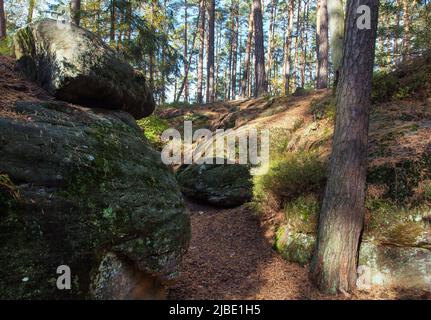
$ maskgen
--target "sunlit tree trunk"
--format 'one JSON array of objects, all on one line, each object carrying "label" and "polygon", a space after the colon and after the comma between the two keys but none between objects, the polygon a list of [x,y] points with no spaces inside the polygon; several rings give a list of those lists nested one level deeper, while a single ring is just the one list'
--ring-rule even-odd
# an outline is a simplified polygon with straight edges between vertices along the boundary
[{"label": "sunlit tree trunk", "polygon": [[109,34],[110,40],[110,44],[113,45],[115,44],[116,22],[116,0],[111,0],[110,7],[110,30]]},{"label": "sunlit tree trunk", "polygon": [[203,66],[204,58],[205,36],[205,2],[204,0],[200,0],[199,4],[200,16],[201,22],[200,20],[199,27],[199,39],[200,43],[199,52],[198,66],[197,95],[197,103],[202,105],[203,101]]},{"label": "sunlit tree trunk", "polygon": [[242,97],[244,97],[249,96],[248,83],[249,85],[250,77],[250,70],[251,52],[253,36],[254,24],[254,13],[251,7],[248,22],[248,30],[246,48],[244,65],[242,79],[241,87],[241,91]]},{"label": "sunlit tree trunk", "polygon": [[293,68],[294,84],[296,87],[297,85],[297,74],[299,67],[299,61],[300,39],[301,19],[301,4],[302,0],[298,0],[297,15],[296,29],[295,44],[295,52]]},{"label": "sunlit tree trunk", "polygon": [[232,33],[233,31],[232,48],[232,57],[231,80],[231,98],[235,100],[236,94],[237,71],[237,65],[238,45],[238,41],[239,19],[239,6],[237,2],[233,0],[233,26]]},{"label": "sunlit tree trunk", "polygon": [[35,0],[29,0],[29,6],[28,10],[27,23],[31,23],[33,19],[33,16],[35,4]]},{"label": "sunlit tree trunk", "polygon": [[254,20],[254,29],[255,51],[255,96],[257,97],[263,95],[267,93],[267,81],[265,71],[264,41],[263,28],[263,20],[262,13],[261,0],[253,0]]},{"label": "sunlit tree trunk", "polygon": [[215,97],[214,71],[214,53],[215,19],[215,0],[208,0],[208,31],[207,54],[207,98],[206,96],[207,102],[213,102]]},{"label": "sunlit tree trunk", "polygon": [[410,24],[411,26],[410,19],[409,0],[403,0],[403,27],[404,31],[403,38],[403,60],[409,59],[408,58],[410,54]]},{"label": "sunlit tree trunk", "polygon": [[188,74],[188,67],[187,63],[188,59],[188,1],[184,0],[184,68],[184,101],[187,102],[189,101],[189,93]]},{"label": "sunlit tree trunk", "polygon": [[343,0],[327,0],[329,27],[330,43],[332,62],[335,77],[334,82],[334,86],[336,87],[338,82],[341,65],[343,50],[344,24],[344,15]]},{"label": "sunlit tree trunk", "polygon": [[307,44],[308,46],[307,40],[308,20],[309,0],[305,0],[303,16],[303,21],[301,31],[301,87],[304,88],[305,86],[305,74],[307,62]]},{"label": "sunlit tree trunk", "polygon": [[269,85],[269,90],[271,91],[272,86],[270,85],[271,81],[271,76],[273,60],[274,35],[275,16],[276,14],[277,5],[277,1],[275,0],[271,0],[271,9],[270,13],[269,30],[269,36],[267,52],[267,64],[266,69],[267,81]]},{"label": "sunlit tree trunk", "polygon": [[329,49],[328,34],[328,19],[327,0],[319,0],[318,4],[317,19],[317,48],[318,52],[317,57],[317,78],[316,89],[323,89],[328,87],[328,53]]},{"label": "sunlit tree trunk", "polygon": [[[336,115],[336,121],[331,158],[326,188],[320,215],[316,247],[311,266],[311,277],[320,289],[329,293],[348,292],[354,289],[356,283],[358,251],[365,212],[365,198],[367,163],[367,152],[369,117],[376,34],[378,17],[379,0],[347,0],[347,16],[343,58],[340,79],[337,90]],[[361,5],[368,5],[371,10],[371,29],[360,29],[357,25],[357,9]]]},{"label": "sunlit tree trunk", "polygon": [[81,14],[81,0],[71,0],[71,4],[70,2],[71,8],[70,6],[71,12],[71,20],[74,24],[79,26],[80,22]]},{"label": "sunlit tree trunk", "polygon": [[292,37],[293,22],[294,14],[294,0],[289,0],[288,9],[288,26],[286,35],[285,40],[284,48],[283,65],[283,82],[284,94],[286,95],[289,93],[290,81],[291,64],[290,60],[291,56],[290,55],[291,51]]}]

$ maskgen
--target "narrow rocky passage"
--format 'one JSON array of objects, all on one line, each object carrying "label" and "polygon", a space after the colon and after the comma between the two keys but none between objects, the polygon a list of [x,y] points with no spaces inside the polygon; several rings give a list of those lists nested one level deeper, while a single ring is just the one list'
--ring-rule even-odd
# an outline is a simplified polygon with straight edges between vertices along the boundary
[{"label": "narrow rocky passage", "polygon": [[254,215],[245,206],[231,209],[221,209],[188,202],[188,206],[191,212],[192,236],[189,250],[183,261],[179,281],[169,288],[168,299],[312,299],[394,299],[418,297],[428,298],[421,293],[415,292],[392,290],[380,290],[374,289],[370,292],[356,292],[350,298],[342,295],[336,297],[324,295],[316,290],[309,281],[307,268],[286,261],[272,249],[270,245],[263,235],[259,223],[259,219]]}]

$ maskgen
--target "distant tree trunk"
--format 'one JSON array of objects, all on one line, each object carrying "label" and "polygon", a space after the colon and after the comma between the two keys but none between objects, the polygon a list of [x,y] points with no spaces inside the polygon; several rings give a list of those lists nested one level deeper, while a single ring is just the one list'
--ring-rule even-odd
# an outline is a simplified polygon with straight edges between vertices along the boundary
[{"label": "distant tree trunk", "polygon": [[271,9],[270,13],[269,30],[268,50],[267,51],[267,64],[266,69],[267,81],[269,85],[269,90],[271,93],[271,75],[273,59],[274,34],[275,17],[277,1],[276,3],[276,0],[271,0]]},{"label": "distant tree trunk", "polygon": [[71,8],[70,6],[71,12],[71,20],[74,24],[79,26],[80,22],[81,12],[81,0],[71,0]]},{"label": "distant tree trunk", "polygon": [[400,52],[399,48],[399,44],[400,32],[399,33],[400,27],[400,13],[398,9],[399,9],[399,1],[401,0],[396,0],[395,3],[396,8],[397,8],[396,12],[395,25],[396,28],[394,37],[393,56],[393,60],[397,65],[399,58]]},{"label": "distant tree trunk", "polygon": [[31,23],[33,19],[33,15],[35,4],[35,0],[29,0],[29,6],[28,10],[27,23]]},{"label": "distant tree trunk", "polygon": [[283,68],[283,83],[284,93],[286,96],[289,92],[290,82],[290,74],[291,68],[290,55],[292,40],[293,19],[294,17],[294,0],[289,0],[288,11],[288,26],[285,41],[284,47]]},{"label": "distant tree trunk", "polygon": [[[165,104],[166,98],[166,76],[167,78],[166,69],[166,43],[164,43],[162,48],[161,69],[161,89],[160,98],[161,104]],[[163,0],[163,13],[166,20],[168,16],[167,4],[167,0]],[[166,36],[167,32],[167,27],[165,24],[163,27],[163,31]]]},{"label": "distant tree trunk", "polygon": [[327,0],[319,0],[318,7],[318,14],[317,41],[317,48],[318,52],[317,59],[317,83],[316,85],[317,89],[323,89],[328,87],[328,53],[329,49],[328,34],[328,19]]},{"label": "distant tree trunk", "polygon": [[330,45],[332,52],[331,57],[335,76],[334,83],[334,87],[336,87],[338,83],[339,75],[340,70],[343,51],[344,24],[344,15],[343,0],[328,0],[327,4],[329,23],[329,32],[331,41]]},{"label": "distant tree trunk", "polygon": [[6,21],[4,7],[4,1],[2,0],[0,0],[0,40],[4,40],[6,37]]},{"label": "distant tree trunk", "polygon": [[251,7],[248,22],[248,30],[246,46],[245,58],[242,78],[241,87],[241,91],[242,97],[244,97],[249,96],[248,83],[249,85],[250,77],[250,72],[251,50],[253,37],[254,23],[254,13],[252,8]]},{"label": "distant tree trunk", "polygon": [[410,52],[410,15],[409,4],[409,0],[403,0],[403,26],[404,30],[403,41],[403,59],[404,61],[409,58]]},{"label": "distant tree trunk", "polygon": [[184,0],[184,101],[187,103],[189,100],[189,93],[188,74],[188,70],[189,66],[187,65],[188,57],[188,1]]},{"label": "distant tree trunk", "polygon": [[214,47],[215,25],[215,0],[208,0],[208,31],[207,54],[207,102],[214,102],[215,95],[214,72]]},{"label": "distant tree trunk", "polygon": [[237,69],[237,65],[238,43],[238,39],[239,17],[239,6],[237,2],[236,1],[232,1],[233,11],[233,26],[232,33],[233,31],[232,48],[232,55],[231,78],[231,99],[235,99],[236,95]]},{"label": "distant tree trunk", "polygon": [[305,86],[305,75],[307,60],[307,42],[308,16],[309,4],[309,0],[305,0],[303,16],[303,19],[301,31],[301,87],[304,88]]},{"label": "distant tree trunk", "polygon": [[111,0],[110,7],[110,34],[109,32],[110,38],[110,44],[113,45],[115,44],[116,20],[116,0]]},{"label": "distant tree trunk", "polygon": [[218,94],[219,73],[220,67],[220,51],[222,36],[221,31],[222,33],[221,26],[219,26],[217,30],[217,36],[215,52],[216,52],[215,57],[215,86],[214,99],[217,100]]},{"label": "distant tree trunk", "polygon": [[199,4],[200,16],[201,22],[200,20],[199,29],[199,39],[200,43],[199,52],[198,67],[197,96],[197,103],[202,105],[203,101],[203,68],[204,58],[205,36],[205,0],[200,0]]},{"label": "distant tree trunk", "polygon": [[295,53],[293,69],[294,81],[294,85],[297,86],[297,80],[298,76],[297,75],[297,71],[299,67],[299,56],[301,31],[301,4],[302,0],[300,0],[299,2],[298,0],[297,15],[296,31],[295,42]]},{"label": "distant tree trunk", "polygon": [[255,96],[257,97],[263,95],[267,93],[267,81],[265,71],[264,43],[263,26],[263,20],[262,13],[261,0],[253,0],[254,20],[254,29],[255,51]]},{"label": "distant tree trunk", "polygon": [[[311,266],[311,276],[321,290],[334,294],[338,292],[350,292],[355,286],[357,273],[357,264],[360,235],[362,230],[365,210],[365,195],[367,164],[367,150],[371,89],[377,28],[379,0],[347,0],[347,15],[342,66],[337,92],[336,122],[327,185],[320,215],[317,243]],[[359,29],[356,24],[358,16],[357,9],[360,5],[367,5],[371,10],[371,29]]]}]

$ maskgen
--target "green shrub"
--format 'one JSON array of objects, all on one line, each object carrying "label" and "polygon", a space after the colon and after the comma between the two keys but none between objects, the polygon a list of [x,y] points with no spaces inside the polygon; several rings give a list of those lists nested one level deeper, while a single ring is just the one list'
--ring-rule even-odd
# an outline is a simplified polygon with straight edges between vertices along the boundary
[{"label": "green shrub", "polygon": [[391,100],[398,88],[398,78],[392,73],[380,72],[376,72],[373,77],[372,96],[372,103],[378,103],[383,102]]},{"label": "green shrub", "polygon": [[10,37],[7,37],[5,40],[1,41],[0,42],[0,55],[6,55],[11,56],[13,55],[12,40]]},{"label": "green shrub", "polygon": [[149,141],[155,148],[160,149],[163,144],[161,140],[161,136],[164,131],[169,128],[169,124],[166,120],[159,117],[155,115],[150,116],[137,121],[138,125],[143,129],[145,136]]},{"label": "green shrub", "polygon": [[290,202],[285,203],[284,208],[284,215],[286,220],[289,227],[296,232],[311,234],[316,233],[317,229],[319,212],[320,204],[316,195],[310,194],[305,196],[301,196],[294,200]]},{"label": "green shrub", "polygon": [[258,176],[254,178],[254,202],[258,210],[272,210],[280,208],[282,204],[295,199],[305,194],[311,194],[313,193],[320,194],[324,187],[326,171],[326,163],[320,159],[316,153],[304,152],[298,153],[290,153],[281,159],[273,160],[266,175]]}]

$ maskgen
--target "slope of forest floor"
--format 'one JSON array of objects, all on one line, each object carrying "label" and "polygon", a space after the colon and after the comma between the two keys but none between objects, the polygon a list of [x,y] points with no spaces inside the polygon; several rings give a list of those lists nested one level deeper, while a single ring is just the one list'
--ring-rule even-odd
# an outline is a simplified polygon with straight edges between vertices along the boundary
[{"label": "slope of forest floor", "polygon": [[370,292],[356,291],[349,297],[343,295],[331,296],[320,293],[312,284],[308,278],[308,269],[286,261],[272,248],[260,225],[260,220],[246,205],[238,208],[224,209],[210,207],[205,205],[187,202],[191,213],[192,233],[191,244],[182,264],[181,271],[181,276],[178,282],[169,288],[169,299],[225,299],[229,300],[242,299],[280,300],[335,299],[431,299],[431,293],[423,291],[391,288],[374,288]]}]

